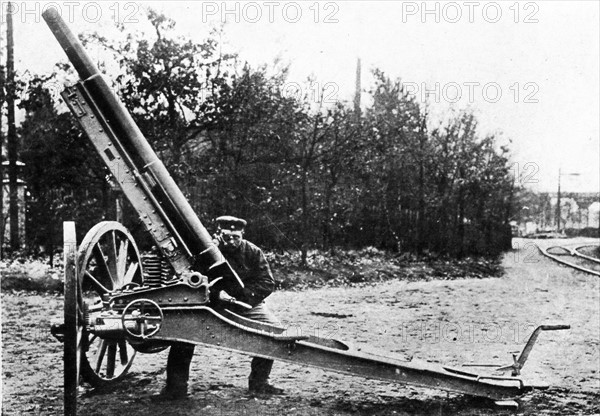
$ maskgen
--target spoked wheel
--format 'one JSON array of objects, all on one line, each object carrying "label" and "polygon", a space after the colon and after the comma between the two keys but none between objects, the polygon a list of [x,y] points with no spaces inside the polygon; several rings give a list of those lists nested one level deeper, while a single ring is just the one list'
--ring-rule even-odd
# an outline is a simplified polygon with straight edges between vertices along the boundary
[{"label": "spoked wheel", "polygon": [[64,291],[65,295],[64,312],[64,321],[65,325],[64,334],[64,410],[66,416],[75,416],[77,407],[77,390],[79,383],[81,355],[83,334],[85,330],[83,323],[84,310],[78,281],[76,259],[77,254],[75,222],[64,222],[63,226],[64,254]]},{"label": "spoked wheel", "polygon": [[[80,245],[78,259],[78,273],[81,291],[81,296],[90,313],[102,309],[102,295],[119,289],[135,287],[142,284],[142,268],[140,256],[136,244],[128,230],[118,222],[106,221],[98,224],[89,231]],[[133,362],[136,352],[125,338],[116,339],[102,338],[93,334],[84,334],[84,345],[81,361],[81,372],[84,379],[94,386],[104,386],[120,379],[125,376]]]}]

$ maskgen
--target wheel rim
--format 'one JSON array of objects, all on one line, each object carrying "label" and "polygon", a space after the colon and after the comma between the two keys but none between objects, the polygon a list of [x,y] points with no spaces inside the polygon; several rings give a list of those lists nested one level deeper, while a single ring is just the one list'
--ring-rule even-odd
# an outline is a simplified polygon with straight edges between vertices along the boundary
[{"label": "wheel rim", "polygon": [[[117,222],[108,221],[99,223],[90,230],[80,245],[78,259],[78,271],[82,300],[91,312],[102,308],[102,295],[129,286],[142,283],[142,269],[139,251],[131,235],[125,227]],[[126,339],[114,339],[102,338],[93,334],[84,333],[83,340],[84,346],[81,358],[81,370],[83,378],[94,386],[101,386],[120,379],[125,376],[132,364],[136,351]]]},{"label": "wheel rim", "polygon": [[82,343],[84,330],[83,323],[83,306],[77,273],[76,258],[77,254],[75,222],[64,222],[63,226],[64,256],[64,291],[65,295],[64,310],[65,333],[64,340],[64,409],[67,416],[76,415],[77,397],[77,389],[79,384]]}]

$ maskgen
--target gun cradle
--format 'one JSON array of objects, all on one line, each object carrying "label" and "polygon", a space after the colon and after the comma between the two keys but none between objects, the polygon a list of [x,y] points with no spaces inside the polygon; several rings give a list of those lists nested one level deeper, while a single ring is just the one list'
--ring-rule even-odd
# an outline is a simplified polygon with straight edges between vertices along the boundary
[{"label": "gun cradle", "polygon": [[144,227],[150,234],[163,255],[167,258],[178,274],[190,269],[192,256],[188,248],[177,243],[182,239],[179,235],[173,233],[174,227],[169,221],[162,207],[153,196],[152,188],[156,186],[150,175],[141,173],[136,169],[124,150],[119,144],[109,126],[93,103],[82,83],[78,83],[73,86],[65,88],[61,95],[84,130],[98,153],[123,191],[129,201],[136,211]]}]

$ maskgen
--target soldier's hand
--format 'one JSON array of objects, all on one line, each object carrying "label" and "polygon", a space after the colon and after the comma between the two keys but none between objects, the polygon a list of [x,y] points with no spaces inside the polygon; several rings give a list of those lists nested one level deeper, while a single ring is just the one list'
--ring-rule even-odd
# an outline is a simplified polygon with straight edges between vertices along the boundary
[{"label": "soldier's hand", "polygon": [[219,300],[223,302],[232,302],[232,303],[236,301],[236,298],[235,298],[227,293],[225,290],[221,290],[219,293]]},{"label": "soldier's hand", "polygon": [[242,310],[248,310],[252,309],[252,306],[246,303],[238,301],[237,299],[229,295],[225,290],[221,290],[219,293],[219,301],[233,305],[234,305]]},{"label": "soldier's hand", "polygon": [[223,244],[224,240],[223,242],[222,234],[220,233],[215,233],[213,236],[213,245],[214,243],[217,247]]}]

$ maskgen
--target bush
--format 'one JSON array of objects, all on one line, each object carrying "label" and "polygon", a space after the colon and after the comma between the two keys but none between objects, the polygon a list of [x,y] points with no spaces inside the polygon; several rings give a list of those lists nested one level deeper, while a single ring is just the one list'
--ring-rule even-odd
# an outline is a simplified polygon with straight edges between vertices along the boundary
[{"label": "bush", "polygon": [[[307,265],[300,266],[300,252],[287,252],[283,253],[269,252],[265,253],[280,290],[300,290],[308,288],[367,285],[394,279],[411,281],[450,280],[465,278],[501,277],[503,273],[499,258],[469,257],[458,259],[433,253],[418,255],[411,253],[394,254],[369,247],[360,250],[336,250],[335,254],[318,250],[308,251]],[[61,256],[57,254],[54,263],[58,266],[51,268],[47,263],[32,257],[13,259],[1,263],[1,290],[48,292],[63,292],[63,268]]]},{"label": "bush", "polygon": [[55,261],[56,267],[52,268],[45,262],[33,257],[14,257],[0,263],[0,288],[4,290],[50,292],[63,292],[62,265],[60,261]]},{"label": "bush", "polygon": [[585,227],[587,228],[579,229],[573,229],[571,228],[565,229],[565,234],[569,237],[574,237],[578,236],[583,237],[588,237],[595,238],[600,237],[599,230],[598,228],[594,227]]}]

